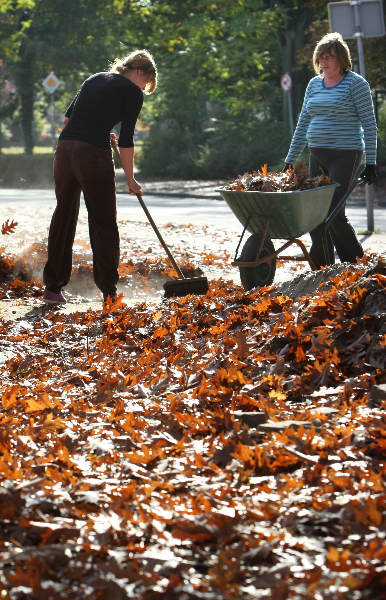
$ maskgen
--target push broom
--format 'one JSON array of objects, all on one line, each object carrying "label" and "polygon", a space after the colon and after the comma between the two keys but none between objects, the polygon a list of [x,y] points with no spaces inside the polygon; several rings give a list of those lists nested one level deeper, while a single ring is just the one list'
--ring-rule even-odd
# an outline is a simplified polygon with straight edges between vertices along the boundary
[{"label": "push broom", "polygon": [[[136,194],[136,195],[139,202],[146,215],[148,220],[159,240],[179,278],[167,281],[164,285],[165,297],[169,297],[184,296],[190,294],[196,294],[198,295],[205,294],[209,288],[207,277],[197,277],[189,278],[185,277],[164,240],[149,211],[140,193]],[[120,163],[121,164],[119,151],[116,142],[112,141],[112,146],[115,154]]]}]

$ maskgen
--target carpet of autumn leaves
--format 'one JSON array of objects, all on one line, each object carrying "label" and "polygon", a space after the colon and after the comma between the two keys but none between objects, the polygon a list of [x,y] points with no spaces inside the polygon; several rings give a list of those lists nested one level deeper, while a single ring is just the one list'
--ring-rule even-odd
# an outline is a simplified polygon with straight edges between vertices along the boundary
[{"label": "carpet of autumn leaves", "polygon": [[[16,235],[6,235],[0,242],[0,300],[40,297],[43,293],[42,274],[46,259],[47,243],[47,224],[51,215],[39,215],[36,224],[30,213],[24,220],[7,222],[3,224],[4,233],[11,234],[16,230]],[[120,219],[119,223],[121,234],[121,253],[119,269],[120,280],[118,290],[128,298],[157,300],[163,292],[163,283],[169,278],[177,277],[160,244],[154,241],[154,233],[148,223],[131,219]],[[236,272],[230,265],[235,243],[234,238],[229,239],[229,233],[219,230],[214,230],[204,224],[199,226],[190,224],[175,225],[171,223],[162,226],[163,234],[185,276],[192,277],[206,275],[211,278]],[[101,296],[94,283],[92,272],[92,258],[88,235],[87,212],[81,210],[73,254],[73,267],[71,279],[65,291],[71,300],[94,299]],[[213,252],[213,242],[220,253]],[[185,239],[190,241],[184,245]]]},{"label": "carpet of autumn leaves", "polygon": [[[386,587],[384,514],[386,439],[384,425],[384,399],[373,392],[386,382],[385,260],[373,256],[346,270],[312,294],[295,300],[272,287],[245,293],[238,285],[219,279],[211,281],[208,294],[125,307],[120,301],[104,310],[66,314],[48,308],[31,311],[29,317],[11,322],[0,319],[0,348],[11,345],[13,357],[0,364],[0,598],[8,600],[231,599],[382,599]],[[14,295],[32,294],[37,282],[20,280]],[[14,281],[8,271],[6,287]]]}]

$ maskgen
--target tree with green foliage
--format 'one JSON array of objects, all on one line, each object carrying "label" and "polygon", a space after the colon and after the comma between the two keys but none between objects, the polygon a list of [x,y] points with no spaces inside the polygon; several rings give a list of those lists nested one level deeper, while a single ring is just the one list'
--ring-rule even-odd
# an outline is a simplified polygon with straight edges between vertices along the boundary
[{"label": "tree with green foliage", "polygon": [[[297,47],[293,42],[300,28],[311,22],[312,13],[309,2],[289,2],[284,10],[278,2],[269,2],[265,0],[219,0],[210,2],[199,0],[182,2],[175,5],[161,0],[154,0],[149,5],[149,13],[153,12],[157,26],[153,28],[150,42],[164,51],[160,82],[161,97],[158,101],[157,116],[153,121],[152,134],[144,154],[143,167],[149,171],[157,165],[159,172],[170,172],[176,174],[188,164],[192,175],[231,175],[243,168],[252,168],[267,160],[278,161],[284,153],[290,136],[283,116],[280,77],[283,72],[292,70],[294,64],[301,75],[295,83],[302,91],[310,70],[304,65],[299,65],[296,60]],[[198,113],[189,114],[185,107],[193,102],[202,107]],[[303,16],[299,26],[297,11]],[[291,27],[295,30],[292,36],[287,32]],[[307,4],[306,17],[302,14]]]},{"label": "tree with green foliage", "polygon": [[[7,62],[7,71],[15,82],[21,102],[21,119],[26,153],[32,153],[34,144],[33,125],[33,113],[36,95],[41,89],[42,80],[53,69],[63,81],[66,77],[77,82],[95,70],[104,70],[107,66],[108,60],[112,60],[122,31],[121,20],[124,11],[126,25],[128,17],[123,0],[44,0],[16,1],[0,0],[0,11],[4,16],[4,23],[11,23],[12,27],[7,25],[4,32],[6,36],[1,47]],[[0,33],[5,26],[1,25]]]},{"label": "tree with green foliage", "polygon": [[8,120],[12,117],[15,112],[18,105],[18,100],[17,96],[16,91],[7,81],[0,80],[0,153],[2,148],[4,139],[4,134],[3,127]]},{"label": "tree with green foliage", "polygon": [[145,42],[157,48],[162,59],[160,66],[160,89],[150,113],[151,135],[144,149],[142,167],[147,173],[199,176],[229,176],[260,165],[268,161],[271,165],[280,164],[287,150],[290,134],[285,94],[280,87],[280,76],[287,72],[291,75],[294,122],[299,114],[308,80],[313,76],[312,55],[315,44],[329,29],[327,6],[325,0],[289,0],[285,3],[277,0],[189,0],[173,4],[164,0],[153,0],[146,3],[151,35]]},{"label": "tree with green foliage", "polygon": [[[181,176],[231,176],[269,161],[270,165],[279,164],[286,151],[290,135],[284,92],[280,89],[280,76],[287,72],[291,75],[294,121],[300,110],[306,85],[312,74],[312,51],[317,40],[329,30],[326,0],[182,0],[176,2],[158,0],[0,0],[0,57],[7,60],[7,76],[12,76],[18,89],[26,152],[33,152],[33,113],[37,95],[49,98],[41,86],[42,80],[52,69],[65,84],[57,90],[58,103],[63,107],[89,73],[108,68],[109,61],[139,47],[147,47],[156,58],[160,75],[158,93],[146,100],[141,116],[151,127],[151,135],[144,147],[142,169],[149,174]],[[385,44],[385,38],[365,41],[366,62],[370,86],[385,87],[383,65],[378,47]],[[350,45],[355,58],[356,49],[354,40]]]}]

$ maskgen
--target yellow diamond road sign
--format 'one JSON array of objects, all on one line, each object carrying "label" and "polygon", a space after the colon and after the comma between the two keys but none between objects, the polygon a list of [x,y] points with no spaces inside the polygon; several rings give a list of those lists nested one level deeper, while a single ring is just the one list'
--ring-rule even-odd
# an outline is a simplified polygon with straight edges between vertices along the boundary
[{"label": "yellow diamond road sign", "polygon": [[52,72],[43,80],[42,84],[48,92],[52,93],[59,87],[61,83],[59,79],[56,76],[54,72]]}]

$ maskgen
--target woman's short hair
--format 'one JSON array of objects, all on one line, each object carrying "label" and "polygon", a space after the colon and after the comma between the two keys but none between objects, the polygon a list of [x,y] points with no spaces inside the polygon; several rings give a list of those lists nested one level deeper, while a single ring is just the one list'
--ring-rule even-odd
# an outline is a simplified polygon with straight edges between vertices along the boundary
[{"label": "woman's short hair", "polygon": [[153,57],[147,50],[144,49],[140,50],[135,50],[122,59],[116,58],[112,63],[109,71],[113,73],[123,74],[130,70],[140,70],[149,77],[144,92],[150,94],[155,91],[157,84],[157,68]]},{"label": "woman's short hair", "polygon": [[352,68],[351,58],[349,49],[341,34],[336,32],[332,32],[325,35],[317,44],[314,50],[313,57],[313,63],[314,69],[317,74],[321,74],[323,72],[320,66],[320,56],[325,52],[336,56],[340,65],[342,72],[345,73]]}]

